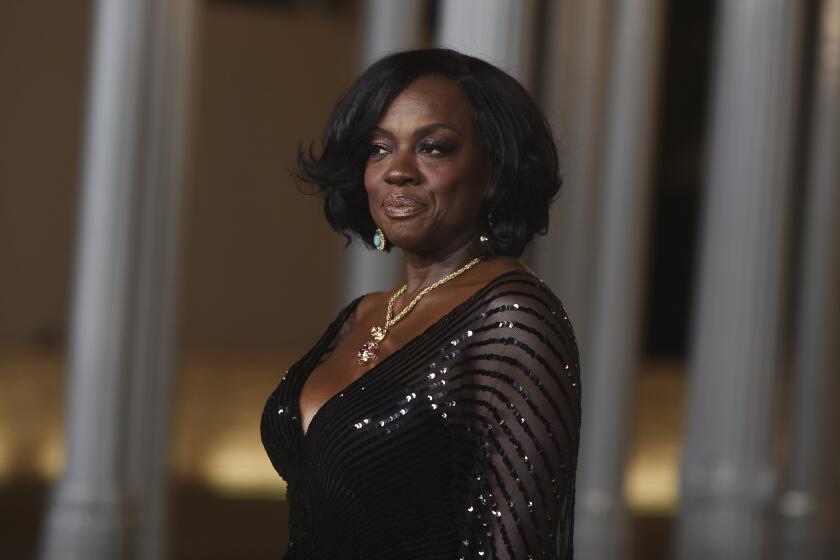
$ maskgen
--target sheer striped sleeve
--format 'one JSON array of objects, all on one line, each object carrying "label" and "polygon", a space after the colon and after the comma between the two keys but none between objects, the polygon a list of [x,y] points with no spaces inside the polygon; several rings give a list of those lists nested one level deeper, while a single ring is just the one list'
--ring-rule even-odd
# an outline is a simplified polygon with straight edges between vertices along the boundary
[{"label": "sheer striped sleeve", "polygon": [[580,429],[580,365],[574,332],[560,300],[536,277],[524,274],[511,276],[490,290],[458,339],[450,343],[453,350],[446,356],[450,364],[446,394],[450,404],[448,421],[454,428],[453,463],[460,472],[461,541],[459,558],[467,559],[542,559],[571,560],[573,553],[572,543],[575,475]]}]

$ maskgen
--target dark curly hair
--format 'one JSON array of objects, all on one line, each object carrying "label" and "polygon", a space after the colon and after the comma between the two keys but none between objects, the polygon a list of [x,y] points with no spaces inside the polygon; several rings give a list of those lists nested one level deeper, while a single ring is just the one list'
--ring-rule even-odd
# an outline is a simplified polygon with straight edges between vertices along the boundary
[{"label": "dark curly hair", "polygon": [[439,75],[457,82],[470,107],[482,138],[490,169],[491,187],[479,215],[487,222],[481,225],[489,238],[487,249],[493,255],[520,256],[535,233],[545,234],[548,226],[550,205],[561,188],[557,151],[549,124],[533,99],[515,79],[495,66],[477,58],[449,49],[434,48],[400,52],[386,56],[373,64],[356,80],[338,101],[323,135],[321,155],[317,156],[312,145],[297,148],[297,179],[315,185],[323,197],[325,216],[332,228],[350,240],[350,233],[356,232],[370,248],[376,226],[369,212],[367,192],[364,186],[364,172],[369,149],[369,137],[394,98],[414,80],[424,75]]}]

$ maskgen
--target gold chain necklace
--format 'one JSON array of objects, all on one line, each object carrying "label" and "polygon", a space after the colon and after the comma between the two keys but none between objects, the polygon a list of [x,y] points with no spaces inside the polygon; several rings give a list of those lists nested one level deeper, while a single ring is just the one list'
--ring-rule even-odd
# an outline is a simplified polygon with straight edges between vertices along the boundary
[{"label": "gold chain necklace", "polygon": [[389,329],[407,314],[419,301],[425,295],[432,290],[449,281],[470,269],[480,261],[482,257],[476,257],[457,270],[447,275],[420,291],[402,311],[392,318],[394,304],[397,298],[407,290],[407,284],[404,285],[391,296],[388,303],[385,322],[383,326],[375,326],[370,329],[372,339],[362,345],[357,354],[359,365],[365,365],[377,357],[379,350],[379,344],[385,337]]}]

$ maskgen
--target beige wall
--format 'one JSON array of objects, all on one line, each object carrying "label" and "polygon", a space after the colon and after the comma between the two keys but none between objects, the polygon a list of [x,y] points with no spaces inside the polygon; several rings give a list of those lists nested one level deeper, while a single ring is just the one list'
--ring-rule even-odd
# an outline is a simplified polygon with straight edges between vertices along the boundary
[{"label": "beige wall", "polygon": [[[298,193],[290,177],[297,142],[317,138],[335,99],[356,73],[357,9],[329,14],[318,8],[291,11],[261,7],[233,7],[228,4],[201,2],[186,209],[181,306],[182,341],[188,348],[219,351],[299,349],[310,344],[336,313],[341,239],[326,226],[318,200]],[[72,253],[90,14],[89,1],[54,1],[0,2],[0,265],[0,342],[26,341],[43,332],[42,339],[59,339],[65,327]]]},{"label": "beige wall", "polygon": [[79,150],[90,9],[87,0],[28,0],[24,2],[0,2],[0,336],[3,340],[35,337],[46,342],[52,341],[63,331],[74,230],[73,223],[79,163]]},{"label": "beige wall", "polygon": [[336,312],[341,238],[328,229],[318,200],[299,193],[290,178],[296,146],[302,140],[317,139],[334,102],[356,73],[357,29],[355,12],[343,13],[328,18],[320,9],[303,10],[293,15],[275,9],[245,9],[215,4],[204,15],[191,187],[190,222],[184,263],[183,322],[185,341],[190,345],[270,348],[280,340],[291,346],[310,345]]}]

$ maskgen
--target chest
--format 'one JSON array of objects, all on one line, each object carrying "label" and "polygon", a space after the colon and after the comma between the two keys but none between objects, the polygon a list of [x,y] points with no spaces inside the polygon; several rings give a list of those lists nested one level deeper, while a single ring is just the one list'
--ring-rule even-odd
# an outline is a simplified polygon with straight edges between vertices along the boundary
[{"label": "chest", "polygon": [[428,454],[403,467],[408,472],[415,468],[429,469],[428,460],[435,464],[433,470],[441,467],[449,453],[450,438],[437,405],[431,405],[428,399],[428,381],[417,366],[406,362],[406,354],[399,353],[381,367],[369,369],[328,395],[304,425],[305,409],[296,405],[304,400],[301,394],[308,376],[306,368],[312,364],[302,363],[292,367],[270,397],[266,405],[262,422],[263,442],[275,468],[289,482],[299,482],[316,471],[340,472],[349,495],[361,490],[372,491],[367,485],[370,466],[363,459],[353,465],[345,464],[349,453],[362,457],[369,453],[388,464],[399,464],[410,454],[407,449],[424,449]]},{"label": "chest", "polygon": [[384,339],[378,342],[377,356],[366,364],[359,364],[359,353],[363,345],[372,340],[371,327],[380,326],[385,322],[377,320],[385,318],[379,313],[369,313],[358,318],[353,325],[337,336],[337,340],[323,354],[310,372],[302,374],[303,378],[299,398],[299,408],[303,434],[308,432],[310,424],[323,406],[360,380],[365,375],[391,356],[402,352],[405,346],[435,322],[436,314],[418,313],[401,321],[390,329]]}]

